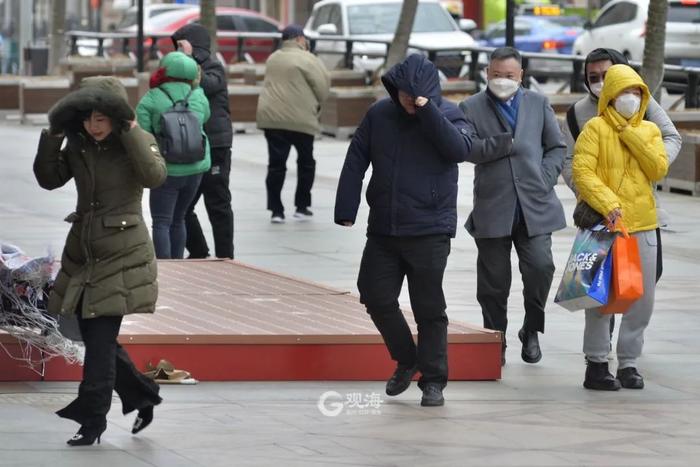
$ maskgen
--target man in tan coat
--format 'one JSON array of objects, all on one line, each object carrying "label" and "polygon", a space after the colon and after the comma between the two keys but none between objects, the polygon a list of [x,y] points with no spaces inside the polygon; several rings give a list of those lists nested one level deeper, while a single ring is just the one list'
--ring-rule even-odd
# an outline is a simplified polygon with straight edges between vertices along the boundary
[{"label": "man in tan coat", "polygon": [[267,195],[267,209],[272,212],[271,223],[281,223],[285,222],[284,209],[281,199],[281,192],[286,172],[286,162],[292,145],[297,150],[297,186],[295,196],[296,211],[294,217],[300,220],[309,220],[313,213],[308,209],[311,204],[311,191],[315,174],[315,161],[313,157],[314,136],[320,131],[319,119],[321,104],[328,96],[330,84],[330,75],[320,60],[308,51],[308,45],[302,27],[295,25],[289,25],[282,32],[282,48],[270,56],[266,63],[265,82],[258,102],[257,119],[257,127],[264,130],[268,146],[269,159],[268,172],[266,179]]}]

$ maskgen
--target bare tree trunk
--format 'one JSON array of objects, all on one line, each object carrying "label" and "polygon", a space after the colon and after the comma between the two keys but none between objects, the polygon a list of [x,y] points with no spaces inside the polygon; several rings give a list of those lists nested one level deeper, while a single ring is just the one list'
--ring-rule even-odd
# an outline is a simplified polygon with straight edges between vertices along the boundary
[{"label": "bare tree trunk", "polygon": [[51,19],[51,30],[49,39],[50,45],[48,71],[51,74],[58,74],[59,70],[58,67],[61,59],[65,53],[65,36],[66,0],[53,0],[51,3],[52,12]]},{"label": "bare tree trunk", "polygon": [[211,51],[212,55],[215,55],[218,49],[217,38],[216,11],[216,0],[200,0],[200,24],[208,30],[211,40]]},{"label": "bare tree trunk", "polygon": [[407,51],[415,17],[418,5],[418,0],[404,0],[397,28],[392,42],[389,47],[386,61],[384,65],[384,69],[388,69],[400,62],[405,58]]},{"label": "bare tree trunk", "polygon": [[641,75],[653,96],[657,94],[663,81],[664,71],[663,67],[664,63],[666,24],[668,7],[668,0],[651,0],[649,4],[647,21],[646,26],[646,37]]}]

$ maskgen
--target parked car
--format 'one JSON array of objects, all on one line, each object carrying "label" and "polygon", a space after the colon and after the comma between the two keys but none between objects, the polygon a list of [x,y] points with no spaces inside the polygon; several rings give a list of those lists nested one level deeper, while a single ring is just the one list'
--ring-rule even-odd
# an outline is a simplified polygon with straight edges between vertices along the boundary
[{"label": "parked car", "polygon": [[[145,31],[153,27],[153,18],[159,15],[170,12],[196,8],[196,6],[184,4],[153,4],[144,6],[144,17],[143,22]],[[131,7],[125,10],[125,11],[122,19],[115,29],[118,32],[137,32],[138,11],[138,7]],[[98,41],[95,39],[84,38],[77,41],[78,49],[78,54],[86,56],[92,56],[96,54],[97,50]],[[110,39],[106,39],[103,45],[106,50],[110,50],[114,42]]]},{"label": "parked car", "polygon": [[[519,51],[559,54],[571,54],[574,41],[584,31],[581,27],[561,25],[552,20],[556,18],[565,18],[558,16],[536,16],[524,15],[515,17],[514,27],[515,35],[515,46]],[[551,77],[563,76],[572,72],[572,64],[568,61],[563,61],[540,59],[531,59],[528,64],[529,74],[536,77],[541,83]],[[495,47],[505,46],[506,21],[501,21],[488,27],[481,37],[480,44],[484,46]]]},{"label": "parked car", "polygon": [[[593,22],[585,25],[586,31],[574,42],[574,53],[584,55],[599,47],[609,47],[618,49],[631,60],[642,62],[645,40],[647,15],[649,0],[613,0],[604,7]],[[666,28],[665,63],[688,66],[700,66],[700,0],[670,0],[669,4]]]},{"label": "parked car", "polygon": [[[571,54],[574,41],[584,30],[580,27],[571,27],[558,24],[549,17],[529,16],[517,16],[514,23],[515,35],[515,47],[521,51],[551,53]],[[482,37],[481,44],[485,46],[500,47],[505,45],[506,21],[501,21],[487,28]]]},{"label": "parked car", "polygon": [[[153,4],[144,6],[144,29],[151,27],[151,19],[161,14],[179,10],[192,9],[197,9],[197,7],[190,4],[181,4],[169,3],[167,4]],[[119,31],[128,31],[137,29],[138,13],[138,7],[130,7],[125,11],[122,19],[116,29]]]},{"label": "parked car", "polygon": [[[344,64],[345,41],[323,41],[323,37],[341,36],[355,39],[392,40],[399,18],[402,4],[402,0],[324,0],[315,4],[311,16],[304,27],[307,37],[317,39],[316,52],[329,69],[341,68]],[[457,76],[464,65],[464,56],[460,53],[463,48],[476,44],[473,38],[468,34],[460,30],[459,26],[438,0],[420,0],[417,10],[409,45],[409,52],[420,52],[421,47],[429,46],[445,48],[437,54],[436,65],[446,76]],[[383,64],[387,45],[360,41],[352,43],[355,55],[353,59],[353,68],[361,71],[373,72]]]},{"label": "parked car", "polygon": [[[216,14],[217,28],[219,32],[246,32],[279,33],[281,24],[275,20],[252,10],[223,7],[216,7]],[[165,54],[175,49],[169,36],[181,27],[189,23],[199,22],[200,14],[199,8],[195,7],[162,14],[152,19],[149,27],[145,32],[146,36],[153,34],[168,36],[157,39],[157,47],[160,53]],[[270,38],[263,39],[246,39],[244,51],[256,62],[264,62],[274,49],[274,39]],[[219,53],[228,64],[237,61],[237,54],[238,38],[221,35],[217,39]],[[150,47],[152,39],[146,38],[146,46]]]},{"label": "parked car", "polygon": [[[252,10],[236,8],[218,7],[216,11],[217,30],[221,32],[246,32],[277,33],[280,29],[280,23],[273,19]],[[151,31],[171,34],[184,25],[195,22],[199,22],[199,8],[185,12],[169,13],[167,18],[164,16],[157,29]],[[264,62],[274,50],[274,39],[246,39],[244,51],[256,62]],[[237,58],[238,38],[221,36],[217,39],[219,51],[227,63],[236,62]],[[158,48],[163,54],[172,50],[173,46],[170,40],[160,39],[158,43]],[[172,16],[173,21],[168,21],[166,25],[164,20],[169,20]]]}]

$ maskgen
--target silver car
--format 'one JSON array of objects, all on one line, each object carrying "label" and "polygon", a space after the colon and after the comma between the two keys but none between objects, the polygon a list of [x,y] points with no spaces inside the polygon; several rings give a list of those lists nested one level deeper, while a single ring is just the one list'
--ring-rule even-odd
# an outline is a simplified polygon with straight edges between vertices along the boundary
[{"label": "silver car", "polygon": [[[601,47],[616,48],[631,60],[641,62],[643,58],[649,0],[612,0],[602,9],[594,22],[584,25],[586,31],[578,37],[574,45],[574,54],[586,55],[596,48]],[[665,59],[666,63],[688,66],[700,66],[700,0],[670,0],[669,4],[666,28]]]},{"label": "silver car", "polygon": [[[324,0],[314,5],[312,14],[305,26],[305,32],[308,38],[316,39],[316,52],[329,69],[341,68],[344,64],[345,41],[323,41],[324,37],[340,36],[358,39],[353,44],[353,68],[359,70],[373,72],[383,64],[387,46],[381,43],[361,42],[361,39],[389,41],[393,38],[400,14],[402,1],[398,0]],[[439,69],[447,76],[457,76],[464,65],[464,57],[460,52],[465,48],[476,44],[472,37],[461,30],[458,24],[437,0],[420,0],[418,6],[409,45],[409,52],[420,52],[424,46],[439,48],[435,61]]]}]

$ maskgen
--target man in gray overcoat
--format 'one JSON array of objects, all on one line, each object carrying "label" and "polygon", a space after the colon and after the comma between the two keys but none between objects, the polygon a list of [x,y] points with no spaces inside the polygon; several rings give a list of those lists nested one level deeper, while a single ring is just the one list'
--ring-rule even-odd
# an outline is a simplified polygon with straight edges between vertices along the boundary
[{"label": "man in gray overcoat", "polygon": [[551,233],[566,226],[564,211],[554,189],[563,164],[566,148],[554,113],[546,97],[521,87],[523,73],[521,56],[516,49],[503,46],[492,53],[487,71],[488,83],[487,89],[465,100],[460,106],[483,144],[475,144],[473,150],[485,151],[475,168],[473,208],[465,227],[474,238],[478,249],[477,270],[477,299],[481,305],[485,328],[503,332],[503,349],[502,364],[505,363],[505,334],[507,327],[507,303],[511,285],[511,247],[515,246],[524,287],[525,319],[518,335],[523,345],[521,356],[527,363],[535,363],[542,359],[537,332],[544,332],[544,311],[554,272],[551,248]]}]

